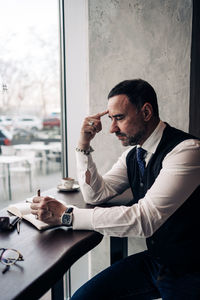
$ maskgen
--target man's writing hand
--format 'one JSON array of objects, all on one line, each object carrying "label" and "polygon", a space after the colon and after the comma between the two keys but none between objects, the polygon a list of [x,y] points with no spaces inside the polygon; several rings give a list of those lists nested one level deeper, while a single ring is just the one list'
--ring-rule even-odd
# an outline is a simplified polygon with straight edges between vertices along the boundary
[{"label": "man's writing hand", "polygon": [[79,143],[78,147],[81,149],[86,150],[88,149],[90,145],[90,141],[93,139],[96,134],[102,130],[101,117],[107,114],[108,112],[108,110],[104,111],[95,115],[89,116],[85,118],[82,126],[81,131]]},{"label": "man's writing hand", "polygon": [[31,205],[31,213],[35,215],[37,218],[38,219],[48,224],[53,225],[61,225],[61,217],[67,207],[60,202],[53,198],[47,196],[45,197],[35,197],[33,198],[33,202]]}]

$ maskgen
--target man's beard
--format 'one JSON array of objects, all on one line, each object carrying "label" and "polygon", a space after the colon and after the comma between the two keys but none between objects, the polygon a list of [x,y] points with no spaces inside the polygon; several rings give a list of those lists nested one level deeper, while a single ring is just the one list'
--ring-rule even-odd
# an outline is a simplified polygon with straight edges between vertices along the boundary
[{"label": "man's beard", "polygon": [[144,135],[144,131],[141,131],[137,133],[133,136],[126,135],[125,133],[120,132],[116,132],[116,136],[123,137],[127,138],[125,140],[121,140],[121,141],[124,147],[125,146],[132,146],[140,144],[140,142],[142,138]]}]

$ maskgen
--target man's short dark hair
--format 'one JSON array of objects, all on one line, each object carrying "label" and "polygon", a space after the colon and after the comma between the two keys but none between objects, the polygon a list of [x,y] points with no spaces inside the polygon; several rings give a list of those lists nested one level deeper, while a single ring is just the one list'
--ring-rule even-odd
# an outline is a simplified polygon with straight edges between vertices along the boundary
[{"label": "man's short dark hair", "polygon": [[156,93],[153,87],[147,82],[141,79],[135,79],[131,80],[127,80],[123,81],[118,84],[110,91],[108,95],[108,99],[114,96],[125,94],[128,98],[131,103],[135,105],[137,109],[141,109],[145,102],[147,102],[151,104],[153,109],[153,112],[155,116],[159,116],[159,112],[158,108],[157,97]]}]

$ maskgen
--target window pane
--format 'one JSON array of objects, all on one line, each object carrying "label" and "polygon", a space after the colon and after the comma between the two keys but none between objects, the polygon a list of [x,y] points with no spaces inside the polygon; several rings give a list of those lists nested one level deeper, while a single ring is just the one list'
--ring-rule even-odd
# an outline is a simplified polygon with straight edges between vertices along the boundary
[{"label": "window pane", "polygon": [[[59,12],[57,0],[0,0],[0,121],[0,143],[1,147],[0,166],[0,205],[4,207],[11,196],[13,201],[20,201],[36,193],[36,189],[46,190],[55,186],[59,183],[61,175],[61,143],[60,120],[60,80],[59,35]],[[10,178],[11,185],[9,189],[9,171],[8,166],[3,159],[4,155],[9,156]]]}]

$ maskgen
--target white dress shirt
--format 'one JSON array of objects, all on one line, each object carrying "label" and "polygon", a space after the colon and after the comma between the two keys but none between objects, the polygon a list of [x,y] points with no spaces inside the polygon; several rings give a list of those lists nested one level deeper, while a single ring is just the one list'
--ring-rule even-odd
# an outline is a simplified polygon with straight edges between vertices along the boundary
[{"label": "white dress shirt", "polygon": [[[195,139],[189,139],[180,143],[164,158],[162,168],[152,187],[147,191],[146,195],[135,204],[131,206],[115,206],[107,208],[97,207],[90,209],[84,209],[74,208],[73,229],[86,229],[98,231],[104,235],[138,237],[150,237],[184,202],[197,187],[200,183],[200,142]],[[96,166],[92,159],[92,155],[85,155],[80,152],[76,152],[78,175],[78,179],[85,203],[96,205],[107,202],[115,196],[120,194],[130,187],[127,175],[126,157],[128,153],[133,147],[129,147],[121,156],[109,171],[102,177],[98,172]],[[154,154],[159,143],[166,125],[161,120],[158,126],[142,146],[148,152],[145,159],[147,165],[152,155]],[[90,184],[86,184],[86,171],[89,170],[91,175]]]}]

